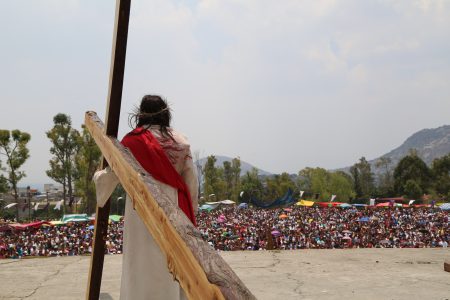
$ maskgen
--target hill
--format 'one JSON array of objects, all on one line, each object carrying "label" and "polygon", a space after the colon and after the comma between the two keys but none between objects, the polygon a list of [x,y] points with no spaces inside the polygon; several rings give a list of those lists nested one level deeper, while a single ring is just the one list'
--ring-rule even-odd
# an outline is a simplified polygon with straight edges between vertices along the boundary
[{"label": "hill", "polygon": [[[375,159],[369,161],[373,171],[376,174],[382,171],[375,167],[376,161],[383,157],[387,157],[391,159],[391,166],[395,167],[399,161],[411,151],[411,149],[415,149],[418,155],[427,165],[431,165],[434,159],[441,157],[450,153],[450,125],[445,125],[440,127],[431,129],[424,129],[417,132],[407,138],[403,144],[387,153]],[[343,170],[349,170],[349,166]]]},{"label": "hill", "polygon": [[[254,168],[258,169],[258,174],[264,176],[269,176],[273,174],[271,173],[261,169],[257,168],[251,164],[242,160],[241,161],[241,176],[245,175],[248,171],[250,171]],[[217,160],[215,164],[216,167],[223,167],[223,162],[227,161],[231,162],[233,158],[232,158],[225,156],[215,155],[216,160]],[[204,167],[207,160],[207,156],[199,160],[201,164],[202,167]]]}]

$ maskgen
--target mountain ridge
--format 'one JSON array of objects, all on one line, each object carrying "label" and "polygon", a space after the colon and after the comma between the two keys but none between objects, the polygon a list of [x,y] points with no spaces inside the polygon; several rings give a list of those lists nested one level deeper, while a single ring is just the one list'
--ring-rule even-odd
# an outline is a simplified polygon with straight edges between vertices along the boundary
[{"label": "mountain ridge", "polygon": [[[258,174],[264,176],[270,176],[274,174],[261,169],[260,169],[249,163],[242,160],[241,161],[241,171],[240,175],[242,176],[246,174],[248,172],[255,168],[258,170]],[[223,163],[226,161],[232,162],[233,158],[223,155],[214,155],[216,159],[215,167],[223,167]],[[203,169],[207,160],[207,157],[204,157],[200,159],[199,160],[200,163]]]},{"label": "mountain ridge", "polygon": [[[401,145],[379,157],[368,161],[371,165],[372,171],[376,174],[381,173],[381,168],[376,168],[376,162],[382,158],[390,158],[391,162],[390,167],[395,167],[401,159],[409,154],[412,149],[416,151],[418,156],[429,166],[431,165],[434,159],[444,156],[450,153],[450,125],[445,125],[435,128],[428,128],[420,130],[408,137]],[[340,168],[339,170],[348,171],[350,167]]]}]

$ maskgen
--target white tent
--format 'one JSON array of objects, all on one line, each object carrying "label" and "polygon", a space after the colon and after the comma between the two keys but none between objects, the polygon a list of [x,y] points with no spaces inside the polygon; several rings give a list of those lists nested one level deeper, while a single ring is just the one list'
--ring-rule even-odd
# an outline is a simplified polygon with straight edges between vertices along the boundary
[{"label": "white tent", "polygon": [[231,200],[227,200],[229,199],[221,201],[220,202],[221,204],[230,205],[235,204],[237,203]]},{"label": "white tent", "polygon": [[7,205],[3,208],[8,209],[15,206],[16,205],[18,204],[16,203],[11,203]]}]

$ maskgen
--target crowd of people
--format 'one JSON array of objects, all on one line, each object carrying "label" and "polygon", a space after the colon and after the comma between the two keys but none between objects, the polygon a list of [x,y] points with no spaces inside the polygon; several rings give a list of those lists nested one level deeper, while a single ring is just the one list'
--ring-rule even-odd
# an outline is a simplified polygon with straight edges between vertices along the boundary
[{"label": "crowd of people", "polygon": [[360,209],[305,207],[298,206],[293,208],[264,210],[260,209],[247,209],[225,208],[210,212],[201,212],[198,221],[200,230],[205,238],[215,249],[224,251],[278,249],[290,250],[299,249],[331,249],[354,248],[408,248],[431,247],[447,247],[450,241],[449,222],[448,212],[439,209],[421,208],[368,208]]},{"label": "crowd of people", "polygon": [[[89,255],[92,253],[92,243],[94,232],[93,226],[87,222],[72,222],[67,224],[55,226],[42,226],[38,228],[31,228],[24,230],[15,230],[0,232],[0,258],[15,258],[45,256],[45,257],[60,256]],[[122,236],[123,220],[122,222],[110,223],[106,243],[106,254],[118,254],[122,253]]]},{"label": "crowd of people", "polygon": [[[347,209],[335,207],[324,208],[296,206],[292,208],[266,209],[243,209],[224,207],[216,210],[200,212],[197,217],[198,227],[204,239],[215,249],[224,251],[281,249],[285,250],[310,249],[374,248],[400,248],[447,247],[450,241],[449,220],[448,212],[431,208],[351,208]],[[75,222],[67,224],[54,226],[49,225],[25,230],[0,231],[0,258],[17,258],[39,256],[59,256],[90,255],[92,251],[92,243],[94,231],[93,226],[87,222]],[[122,254],[123,232],[123,221],[110,223],[106,244],[106,254]]]}]

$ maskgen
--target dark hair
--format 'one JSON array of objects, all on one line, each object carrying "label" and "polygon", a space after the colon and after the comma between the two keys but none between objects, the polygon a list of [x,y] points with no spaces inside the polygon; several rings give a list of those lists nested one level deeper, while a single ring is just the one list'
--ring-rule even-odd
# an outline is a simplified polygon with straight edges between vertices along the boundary
[{"label": "dark hair", "polygon": [[166,100],[157,95],[145,95],[142,99],[139,108],[136,108],[134,112],[130,114],[129,122],[131,127],[135,128],[144,126],[159,125],[162,136],[173,138],[171,134],[167,129],[170,125],[171,119],[171,114],[170,109]]}]

